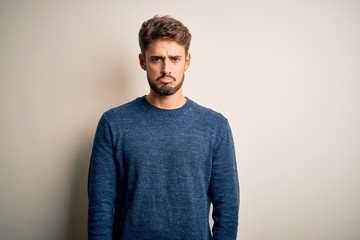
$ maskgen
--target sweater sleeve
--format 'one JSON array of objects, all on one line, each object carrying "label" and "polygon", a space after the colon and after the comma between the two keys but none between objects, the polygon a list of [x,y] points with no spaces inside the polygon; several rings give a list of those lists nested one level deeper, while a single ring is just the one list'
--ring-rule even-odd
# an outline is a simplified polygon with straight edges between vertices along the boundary
[{"label": "sweater sleeve", "polygon": [[239,202],[239,187],[235,153],[233,140],[231,130],[227,120],[226,122],[219,127],[215,134],[215,140],[213,152],[213,159],[210,186],[210,198],[213,205],[213,212],[212,216],[214,223],[212,231],[213,235],[212,240],[221,240],[225,239],[230,240],[235,240],[237,237]]},{"label": "sweater sleeve", "polygon": [[116,170],[114,153],[112,141],[112,137],[109,124],[108,123],[103,115],[99,122],[96,132],[90,162],[88,178],[88,240],[112,240],[112,229],[114,220],[113,213],[116,195]]}]

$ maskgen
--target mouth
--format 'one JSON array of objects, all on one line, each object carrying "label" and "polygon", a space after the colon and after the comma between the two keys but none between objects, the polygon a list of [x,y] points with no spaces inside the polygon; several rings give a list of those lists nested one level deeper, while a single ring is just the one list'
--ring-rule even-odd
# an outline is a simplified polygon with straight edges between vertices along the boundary
[{"label": "mouth", "polygon": [[158,77],[156,81],[160,81],[160,83],[166,84],[176,81],[176,78],[174,76],[170,75],[168,75],[164,76]]},{"label": "mouth", "polygon": [[167,78],[161,78],[159,79],[160,83],[167,84],[172,83],[170,82],[176,81],[172,78],[169,78],[165,77]]}]

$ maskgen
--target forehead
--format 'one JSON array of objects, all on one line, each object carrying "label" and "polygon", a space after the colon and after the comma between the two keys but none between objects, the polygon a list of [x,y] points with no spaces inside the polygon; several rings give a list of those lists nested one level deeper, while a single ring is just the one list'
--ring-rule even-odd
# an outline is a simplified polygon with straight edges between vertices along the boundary
[{"label": "forehead", "polygon": [[171,55],[184,56],[185,54],[185,47],[181,45],[175,41],[163,40],[158,40],[151,42],[147,47],[146,51],[146,55],[160,55],[158,56],[167,55]]}]

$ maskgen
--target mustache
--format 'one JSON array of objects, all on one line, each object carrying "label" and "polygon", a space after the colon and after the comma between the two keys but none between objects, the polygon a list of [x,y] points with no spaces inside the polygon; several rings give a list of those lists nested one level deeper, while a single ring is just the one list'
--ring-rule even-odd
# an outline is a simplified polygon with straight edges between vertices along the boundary
[{"label": "mustache", "polygon": [[176,78],[170,74],[164,74],[160,76],[155,80],[158,81],[163,78],[172,78],[175,82],[176,80]]}]

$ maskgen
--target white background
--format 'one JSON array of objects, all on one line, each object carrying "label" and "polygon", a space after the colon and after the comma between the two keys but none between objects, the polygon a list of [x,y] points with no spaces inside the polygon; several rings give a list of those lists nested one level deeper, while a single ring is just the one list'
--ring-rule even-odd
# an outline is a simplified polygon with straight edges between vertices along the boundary
[{"label": "white background", "polygon": [[241,187],[241,204],[239,240],[336,240],[360,240],[360,13],[360,2],[347,0],[263,1],[230,0],[216,1],[126,1],[0,1],[0,239],[86,239],[87,203],[87,173],[92,142],[97,122],[104,111],[148,93],[148,87],[145,72],[139,68],[137,33],[143,21],[157,14],[170,14],[188,26],[193,36],[191,48],[192,62],[185,79],[184,89],[186,96],[225,115],[230,121],[235,139]]}]

